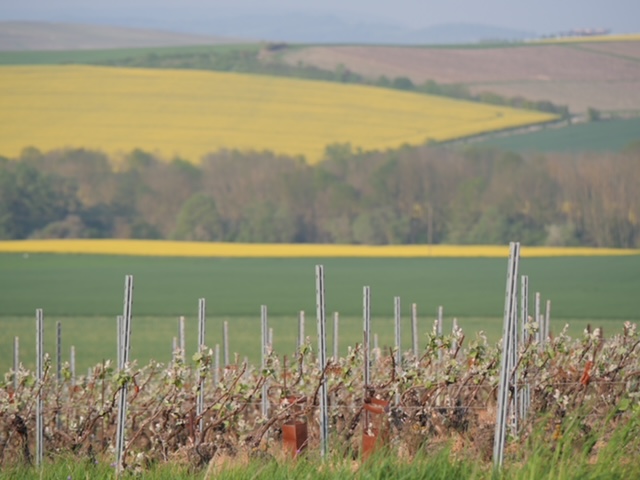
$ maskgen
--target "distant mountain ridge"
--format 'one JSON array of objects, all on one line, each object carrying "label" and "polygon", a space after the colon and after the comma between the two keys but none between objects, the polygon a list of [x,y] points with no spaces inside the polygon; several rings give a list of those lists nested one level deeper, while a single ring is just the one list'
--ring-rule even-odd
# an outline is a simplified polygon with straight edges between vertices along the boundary
[{"label": "distant mountain ridge", "polygon": [[40,22],[26,22],[10,21],[0,23],[0,51],[49,50],[81,50],[138,47],[152,47],[198,45],[229,43],[239,43],[241,40],[220,37],[147,29],[98,25]]},{"label": "distant mountain ridge", "polygon": [[105,24],[105,19],[72,20],[78,23],[33,21],[0,21],[0,50],[60,50],[195,45],[218,43],[237,43],[253,41],[323,44],[382,44],[405,45],[473,43],[488,41],[516,41],[535,37],[535,33],[506,28],[474,24],[453,24],[437,25],[417,30],[378,22],[353,22],[331,15],[291,13],[287,14],[246,14],[234,16],[214,16],[187,20],[180,17],[149,20],[142,29],[139,22],[128,19],[111,19],[109,24]]},{"label": "distant mountain ridge", "polygon": [[306,15],[298,13],[280,15],[246,15],[216,19],[212,19],[208,26],[219,35],[232,35],[259,40],[304,43],[347,43],[370,44],[421,44],[470,43],[497,39],[508,41],[535,37],[535,33],[511,29],[473,24],[451,24],[437,25],[417,30],[379,22],[351,22],[332,15]]},{"label": "distant mountain ridge", "polygon": [[217,20],[213,18],[208,26],[220,35],[232,35],[260,40],[308,43],[396,44],[400,45],[473,43],[487,41],[516,41],[537,37],[534,32],[476,24],[461,23],[436,25],[420,29],[415,29],[377,22],[351,22],[332,15],[307,15],[293,13],[291,14],[267,16],[263,15],[245,15]]}]

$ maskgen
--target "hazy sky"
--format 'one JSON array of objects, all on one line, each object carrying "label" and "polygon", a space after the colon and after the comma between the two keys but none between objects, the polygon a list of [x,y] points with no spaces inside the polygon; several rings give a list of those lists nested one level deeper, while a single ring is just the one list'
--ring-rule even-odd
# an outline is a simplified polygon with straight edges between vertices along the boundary
[{"label": "hazy sky", "polygon": [[193,18],[230,16],[254,12],[259,14],[292,11],[300,13],[331,14],[352,22],[383,22],[407,27],[418,28],[447,23],[475,23],[526,30],[542,34],[575,28],[599,27],[612,29],[616,32],[640,32],[640,0],[437,0],[326,0],[311,2],[300,0],[19,0],[0,0],[0,20],[29,19],[33,20],[74,21],[85,18],[97,18],[103,24],[117,18],[163,20],[172,15],[178,15],[183,19],[193,16]]}]

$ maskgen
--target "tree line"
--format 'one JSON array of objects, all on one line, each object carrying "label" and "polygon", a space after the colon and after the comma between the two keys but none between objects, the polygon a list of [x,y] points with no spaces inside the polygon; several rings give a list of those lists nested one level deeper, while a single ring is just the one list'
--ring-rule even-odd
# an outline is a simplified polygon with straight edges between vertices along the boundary
[{"label": "tree line", "polygon": [[640,247],[640,150],[636,147],[617,154],[523,155],[482,147],[449,148],[425,145],[381,152],[354,151],[349,144],[328,145],[323,162],[308,166],[303,159],[278,156],[270,152],[244,152],[225,150],[206,155],[198,165],[176,158],[169,161],[138,149],[116,160],[98,151],[74,149],[43,152],[27,147],[17,159],[0,158],[0,239],[50,238],[138,238],[244,242],[288,242],[368,244],[503,244],[516,240],[528,245],[578,245],[604,247]]}]

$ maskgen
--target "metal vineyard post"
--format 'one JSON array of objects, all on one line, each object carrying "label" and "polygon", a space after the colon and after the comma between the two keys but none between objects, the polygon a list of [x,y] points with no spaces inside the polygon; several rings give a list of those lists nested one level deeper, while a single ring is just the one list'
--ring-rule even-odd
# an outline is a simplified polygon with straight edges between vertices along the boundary
[{"label": "metal vineyard post", "polygon": [[[394,299],[394,306],[395,346],[395,353],[396,373],[399,375],[402,369],[402,356],[401,333],[401,304],[400,297],[396,296]],[[395,403],[397,406],[400,402],[400,393],[396,391],[395,398]]]},{"label": "metal vineyard post", "polygon": [[[268,331],[267,305],[261,305],[261,329],[262,339],[261,360],[262,372],[263,376],[267,365],[267,358],[269,354]],[[267,418],[269,409],[268,398],[268,383],[266,377],[262,387],[262,414],[264,418]]]},{"label": "metal vineyard post", "polygon": [[44,439],[43,437],[44,429],[42,389],[43,383],[44,354],[43,347],[44,326],[43,323],[43,309],[36,309],[36,378],[38,386],[36,396],[36,453],[35,462],[36,466],[41,466],[43,458],[43,453],[44,447],[43,443]]},{"label": "metal vineyard post", "polygon": [[513,331],[512,323],[515,318],[514,311],[516,307],[515,302],[515,294],[517,287],[518,266],[520,245],[516,242],[511,242],[508,266],[505,299],[501,365],[500,372],[500,379],[498,395],[497,414],[494,439],[493,460],[495,468],[501,468],[503,462],[508,404],[508,397],[510,382],[510,373],[509,369],[511,352],[513,347],[512,335]]},{"label": "metal vineyard post", "polygon": [[14,391],[16,391],[18,387],[18,381],[19,359],[19,337],[15,335],[14,339],[13,360],[13,383]]},{"label": "metal vineyard post", "polygon": [[334,311],[333,334],[333,362],[337,362],[339,358],[339,313]]},{"label": "metal vineyard post", "polygon": [[219,344],[215,344],[214,365],[214,386],[215,384],[216,388],[220,381],[220,346]]},{"label": "metal vineyard post", "polygon": [[[206,339],[206,302],[205,298],[200,298],[198,305],[198,317],[199,321],[198,326],[198,352],[200,355],[204,355]],[[202,432],[204,423],[203,419],[201,416],[204,410],[204,398],[205,376],[202,369],[199,370],[199,381],[196,411],[196,416],[200,418],[199,423],[199,431]]]},{"label": "metal vineyard post", "polygon": [[322,265],[316,265],[316,297],[318,336],[318,342],[319,350],[318,355],[319,367],[321,376],[319,394],[320,416],[320,436],[321,454],[322,458],[326,458],[328,451],[328,395],[326,377],[325,372],[327,364],[326,353],[326,327],[325,304],[324,270]]},{"label": "metal vineyard post", "polygon": [[370,303],[371,299],[369,286],[365,286],[363,289],[363,357],[364,355],[363,364],[363,372],[365,393],[365,399],[368,395],[367,390],[370,383],[370,325],[371,321],[370,308]]},{"label": "metal vineyard post", "polygon": [[[122,339],[121,362],[121,368],[124,369],[129,362],[131,327],[132,306],[133,292],[133,275],[127,275],[125,279],[124,306],[122,331],[123,335]],[[127,401],[128,381],[125,380],[119,391],[118,406],[117,432],[116,439],[116,474],[119,475],[124,467],[123,459],[124,451],[124,438],[127,410]]]},{"label": "metal vineyard post", "polygon": [[305,312],[300,310],[298,320],[298,329],[297,350],[298,354],[300,354],[305,341]]},{"label": "metal vineyard post", "polygon": [[180,351],[180,358],[184,361],[186,353],[185,326],[185,317],[180,315],[178,325],[178,339]]},{"label": "metal vineyard post", "polygon": [[228,321],[224,321],[223,326],[223,353],[224,365],[226,368],[229,364],[229,352],[230,354],[229,345],[229,338]]},{"label": "metal vineyard post", "polygon": [[412,342],[413,354],[416,361],[419,359],[419,346],[418,331],[417,308],[417,304],[413,303],[411,307],[411,314],[412,336]]}]

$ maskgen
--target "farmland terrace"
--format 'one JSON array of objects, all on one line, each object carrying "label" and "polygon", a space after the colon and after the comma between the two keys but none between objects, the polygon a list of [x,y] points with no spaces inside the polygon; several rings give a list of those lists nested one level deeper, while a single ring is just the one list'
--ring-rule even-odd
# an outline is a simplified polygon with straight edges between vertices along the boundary
[{"label": "farmland terrace", "polygon": [[509,97],[520,96],[530,100],[545,100],[569,106],[571,112],[584,112],[590,107],[606,111],[619,111],[640,110],[640,42],[633,37],[628,40],[601,42],[579,42],[506,45],[480,45],[439,47],[365,46],[311,46],[303,48],[292,48],[280,54],[283,61],[296,65],[311,65],[325,69],[345,68],[368,77],[407,77],[415,83],[423,83],[430,80],[443,84],[457,84],[466,86],[473,94],[490,92]]}]

